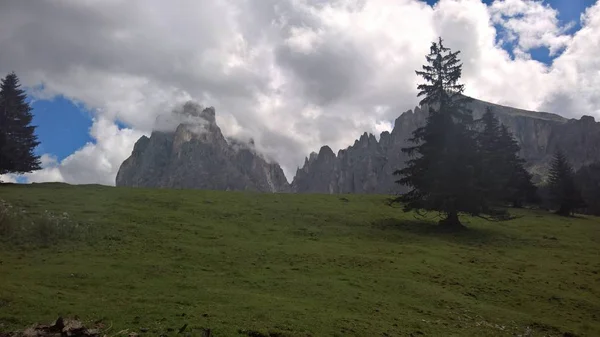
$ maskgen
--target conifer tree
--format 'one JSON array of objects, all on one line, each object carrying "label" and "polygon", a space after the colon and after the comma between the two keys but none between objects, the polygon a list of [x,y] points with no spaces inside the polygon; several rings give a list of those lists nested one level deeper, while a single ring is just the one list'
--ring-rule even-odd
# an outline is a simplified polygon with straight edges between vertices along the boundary
[{"label": "conifer tree", "polygon": [[549,180],[549,185],[552,205],[557,208],[556,213],[563,216],[568,216],[573,214],[576,209],[584,207],[585,205],[582,198],[581,193],[575,182],[573,169],[563,152],[557,149],[551,165]]},{"label": "conifer tree", "polygon": [[502,182],[506,184],[502,189],[500,196],[502,201],[510,203],[514,207],[522,207],[525,202],[534,203],[538,202],[537,192],[537,188],[532,181],[532,176],[525,168],[525,160],[519,157],[520,147],[508,129],[505,125],[501,125],[498,144],[502,157],[500,164],[503,170],[503,177]]},{"label": "conifer tree", "polygon": [[34,155],[34,149],[39,143],[35,134],[35,126],[31,125],[32,119],[31,108],[26,101],[26,94],[20,87],[19,80],[15,73],[10,73],[0,82],[0,174],[13,173],[22,173],[29,172],[40,169],[40,163],[39,156]]},{"label": "conifer tree", "polygon": [[500,134],[501,130],[499,121],[488,106],[485,113],[479,121],[482,125],[481,131],[478,133],[477,138],[482,169],[479,184],[480,187],[484,192],[491,203],[496,203],[500,200],[503,189],[507,183],[506,169],[504,160],[505,154],[501,149],[500,138]]},{"label": "conifer tree", "polygon": [[436,211],[444,216],[440,223],[452,227],[460,227],[459,213],[478,215],[487,211],[482,192],[478,185],[481,169],[471,111],[464,105],[470,100],[462,94],[465,88],[459,81],[462,71],[462,65],[458,58],[459,51],[453,52],[443,45],[441,37],[438,42],[431,43],[430,53],[426,56],[427,64],[423,66],[423,70],[415,73],[424,79],[426,83],[418,85],[418,97],[424,96],[420,104],[429,108],[429,114],[423,127],[419,127],[414,131],[410,140],[415,145],[401,150],[410,156],[406,167],[393,173],[402,177],[396,183],[408,186],[410,190],[394,200],[403,203],[405,211],[415,210]]},{"label": "conifer tree", "polygon": [[521,207],[526,202],[536,202],[537,189],[533,183],[531,174],[524,167],[526,161],[519,157],[520,147],[506,126],[500,123],[489,106],[480,121],[484,125],[477,136],[482,164],[481,186],[484,191],[489,202],[496,205],[502,205],[509,203],[514,207]]}]

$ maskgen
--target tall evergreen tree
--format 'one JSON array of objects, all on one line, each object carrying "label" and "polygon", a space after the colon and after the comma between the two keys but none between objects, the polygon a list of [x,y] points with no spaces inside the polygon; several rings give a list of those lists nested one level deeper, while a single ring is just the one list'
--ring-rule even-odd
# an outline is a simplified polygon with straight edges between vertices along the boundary
[{"label": "tall evergreen tree", "polygon": [[537,188],[532,181],[532,175],[524,168],[525,160],[519,157],[520,147],[508,129],[505,125],[501,125],[498,143],[502,159],[500,164],[503,171],[502,175],[503,177],[502,182],[505,184],[500,195],[502,201],[511,203],[513,207],[522,207],[525,202],[534,203],[538,201],[537,192]]},{"label": "tall evergreen tree", "polygon": [[477,136],[477,140],[479,148],[479,153],[482,169],[479,183],[480,187],[484,192],[491,203],[498,203],[500,199],[507,182],[505,162],[504,160],[505,154],[500,143],[500,137],[501,129],[499,121],[494,115],[491,108],[487,107],[485,113],[479,121],[482,125]]},{"label": "tall evergreen tree", "polygon": [[536,202],[537,190],[533,183],[531,174],[524,167],[526,161],[519,157],[520,147],[506,126],[500,123],[489,106],[480,121],[483,125],[477,137],[482,164],[481,187],[490,203],[501,205],[509,203],[514,207],[520,207],[526,202]]},{"label": "tall evergreen tree", "polygon": [[403,203],[405,211],[415,210],[436,211],[445,216],[441,223],[451,227],[461,226],[459,213],[478,215],[486,211],[483,194],[477,183],[481,170],[474,131],[472,128],[473,120],[471,112],[465,105],[469,99],[462,95],[465,86],[458,82],[463,68],[458,58],[459,51],[453,52],[443,45],[441,37],[438,42],[431,43],[430,53],[426,56],[427,63],[416,74],[426,81],[418,86],[418,97],[425,96],[419,104],[430,107],[425,126],[415,129],[410,140],[415,145],[401,150],[410,156],[406,167],[393,173],[402,177],[396,183],[408,186],[410,190],[394,200]]},{"label": "tall evergreen tree", "polygon": [[32,119],[31,108],[26,101],[26,94],[20,87],[19,80],[15,73],[10,73],[0,82],[0,174],[13,173],[22,173],[29,172],[40,169],[40,162],[39,157],[34,154],[34,149],[39,143],[35,134],[35,126],[31,125]]},{"label": "tall evergreen tree", "polygon": [[581,193],[575,182],[573,169],[562,151],[558,150],[555,154],[551,166],[549,178],[549,185],[552,205],[557,208],[556,213],[563,216],[568,216],[573,214],[576,209],[581,208],[585,206]]}]

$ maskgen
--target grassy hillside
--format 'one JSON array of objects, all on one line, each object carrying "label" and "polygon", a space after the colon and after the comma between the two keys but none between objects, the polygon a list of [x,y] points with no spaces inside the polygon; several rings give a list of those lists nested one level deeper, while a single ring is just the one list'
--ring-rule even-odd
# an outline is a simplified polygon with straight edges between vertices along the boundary
[{"label": "grassy hillside", "polygon": [[0,240],[0,332],[22,328],[36,322],[50,322],[60,315],[77,315],[87,323],[102,320],[111,336],[123,329],[148,329],[147,335],[174,335],[185,324],[190,335],[200,335],[201,328],[211,328],[215,336],[233,336],[251,331],[283,336],[562,336],[567,332],[583,336],[600,336],[600,222],[598,218],[564,219],[544,212],[522,211],[512,213],[524,217],[504,223],[492,223],[477,219],[463,219],[470,230],[453,234],[441,232],[437,226],[385,205],[383,196],[278,195],[205,191],[160,190],[43,184],[0,186],[0,197],[32,220],[47,212],[64,215],[78,226],[59,233],[43,247],[30,237],[15,237],[12,244]]}]

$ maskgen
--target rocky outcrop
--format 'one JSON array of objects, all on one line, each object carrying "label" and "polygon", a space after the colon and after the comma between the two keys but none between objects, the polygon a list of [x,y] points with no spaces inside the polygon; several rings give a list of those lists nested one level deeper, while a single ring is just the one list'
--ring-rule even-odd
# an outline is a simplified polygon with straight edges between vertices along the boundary
[{"label": "rocky outcrop", "polygon": [[[428,106],[407,111],[396,119],[392,132],[383,132],[378,141],[373,135],[365,133],[351,146],[335,155],[328,146],[322,147],[318,154],[313,153],[305,161],[303,167],[298,169],[292,184],[292,191],[302,193],[393,193],[402,191],[401,187],[394,183],[397,178],[392,172],[403,167],[407,157],[400,150],[406,146],[413,130],[424,124],[427,114]],[[480,118],[489,106],[496,115],[511,131],[521,146],[521,155],[527,162],[527,167],[534,175],[534,179],[538,182],[542,181],[547,174],[549,164],[555,150],[559,147],[567,154],[575,169],[585,165],[600,161],[600,123],[595,122],[594,117],[584,116],[578,120],[569,120],[555,114],[517,109],[493,104],[474,99],[470,104],[474,118]]]},{"label": "rocky outcrop", "polygon": [[265,192],[289,192],[290,187],[279,164],[269,162],[255,150],[253,142],[246,143],[224,137],[216,123],[214,107],[203,109],[197,104],[188,101],[180,112],[175,112],[174,120],[180,121],[175,131],[153,131],[150,137],[143,136],[136,143],[130,157],[123,162],[116,177],[116,186],[201,189],[218,190],[245,190]]}]

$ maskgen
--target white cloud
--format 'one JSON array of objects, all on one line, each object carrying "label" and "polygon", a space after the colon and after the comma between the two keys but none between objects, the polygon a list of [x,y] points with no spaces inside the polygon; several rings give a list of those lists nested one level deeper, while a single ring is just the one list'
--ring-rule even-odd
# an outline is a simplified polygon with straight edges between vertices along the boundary
[{"label": "white cloud", "polygon": [[3,174],[5,175],[0,175],[0,183],[17,183],[17,181],[16,176],[15,176],[11,174]]},{"label": "white cloud", "polygon": [[62,161],[60,167],[60,171],[66,183],[83,183],[114,184],[114,179],[121,163],[129,156],[134,143],[142,136],[142,133],[129,129],[120,129],[110,120],[101,117],[94,121],[89,134],[95,139],[95,143],[89,143]]},{"label": "white cloud", "polygon": [[586,10],[582,17],[582,28],[574,35],[569,44],[561,56],[554,60],[549,79],[554,85],[548,90],[540,107],[546,110],[564,111],[568,117],[577,117],[585,114],[600,117],[600,60],[598,56],[600,49],[600,2]]},{"label": "white cloud", "polygon": [[50,154],[43,154],[40,159],[42,170],[34,171],[30,173],[23,174],[23,176],[27,182],[32,183],[52,181],[53,182],[64,182],[64,179],[60,171],[59,163],[56,157]]},{"label": "white cloud", "polygon": [[565,26],[561,26],[558,19],[558,12],[549,5],[538,1],[528,0],[498,0],[493,2],[490,8],[491,16],[493,22],[501,25],[505,29],[504,40],[501,42],[511,43],[516,42],[518,47],[517,52],[523,55],[530,56],[525,52],[538,47],[548,47],[551,56],[568,45],[571,37],[566,33],[574,24],[570,23]]},{"label": "white cloud", "polygon": [[141,137],[142,133],[129,129],[120,129],[112,121],[102,118],[95,119],[90,130],[90,134],[94,140],[64,159],[59,163],[55,157],[45,154],[40,157],[43,169],[22,175],[29,182],[40,182],[55,181],[76,184],[89,184],[94,183],[108,185],[114,185],[114,179],[121,163],[129,156],[134,143]]},{"label": "white cloud", "polygon": [[53,167],[57,165],[58,164],[58,160],[56,156],[49,154],[44,154],[40,157],[40,161],[41,167]]},{"label": "white cloud", "polygon": [[[112,184],[120,162],[128,156],[138,136],[149,133],[159,113],[169,111],[177,104],[191,98],[206,106],[215,106],[217,121],[226,135],[254,139],[259,150],[281,163],[289,178],[307,154],[326,143],[336,150],[351,144],[363,131],[376,132],[389,129],[396,116],[417,104],[415,70],[420,68],[431,42],[441,35],[452,49],[459,49],[464,63],[463,79],[470,95],[493,102],[529,109],[541,109],[571,117],[589,114],[600,116],[600,64],[596,56],[600,50],[600,3],[587,10],[580,31],[572,33],[558,22],[555,10],[539,2],[520,0],[498,0],[488,7],[477,0],[443,0],[433,7],[414,0],[247,0],[149,1],[133,0],[92,1],[66,0],[58,2],[8,0],[0,3],[0,72],[16,71],[26,85],[44,84],[44,95],[62,94],[85,105],[94,111],[96,117],[91,132],[96,144],[88,144],[58,164],[31,175],[31,179],[41,179]],[[559,55],[550,66],[530,59],[527,52],[538,47],[546,47]],[[514,59],[496,43],[497,33],[495,26],[505,27],[502,37],[516,43]],[[113,120],[119,120],[132,129],[118,130]]]}]

